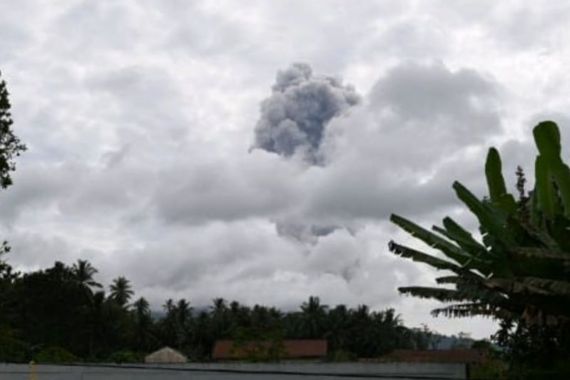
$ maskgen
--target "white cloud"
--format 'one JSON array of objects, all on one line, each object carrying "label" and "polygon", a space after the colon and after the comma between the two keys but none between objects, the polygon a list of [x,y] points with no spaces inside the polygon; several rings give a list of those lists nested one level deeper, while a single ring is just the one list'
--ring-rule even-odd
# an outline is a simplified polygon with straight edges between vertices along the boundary
[{"label": "white cloud", "polygon": [[[311,294],[320,295],[326,303],[369,304],[375,308],[395,307],[411,325],[425,321],[443,332],[472,331],[479,337],[493,331],[492,323],[430,318],[428,302],[398,296],[396,286],[430,283],[432,271],[388,254],[385,243],[392,238],[407,239],[385,220],[394,211],[429,225],[450,213],[474,227],[473,220],[460,210],[449,185],[456,178],[483,195],[482,160],[489,144],[498,145],[504,153],[507,179],[519,162],[532,172],[530,126],[540,118],[554,116],[562,122],[563,136],[570,138],[566,73],[569,50],[564,38],[567,7],[558,2],[540,5],[529,2],[372,2],[349,4],[343,1],[252,1],[248,7],[229,1],[178,2],[56,2],[22,1],[0,5],[0,51],[3,74],[10,90],[16,131],[31,149],[19,159],[13,187],[0,194],[0,231],[14,246],[10,261],[23,270],[48,265],[56,259],[71,262],[80,257],[90,259],[99,269],[104,282],[123,274],[132,279],[139,293],[150,298],[157,307],[166,297],[186,297],[198,306],[217,296],[294,308]],[[294,157],[287,159],[259,150],[249,153],[262,100],[268,96],[277,71],[295,62],[308,62],[317,74],[341,78],[363,95],[363,102],[330,122],[322,147],[327,165],[315,168]]]}]

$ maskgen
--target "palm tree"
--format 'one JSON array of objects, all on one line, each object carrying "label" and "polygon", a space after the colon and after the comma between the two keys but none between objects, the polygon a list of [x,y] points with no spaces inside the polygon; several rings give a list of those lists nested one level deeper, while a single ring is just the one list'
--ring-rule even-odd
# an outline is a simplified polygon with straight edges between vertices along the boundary
[{"label": "palm tree", "polygon": [[105,328],[105,314],[104,310],[105,304],[105,295],[104,291],[97,291],[92,296],[88,314],[89,336],[89,356],[92,357],[95,353],[96,349],[105,345],[104,341],[106,333]]},{"label": "palm tree", "polygon": [[189,340],[190,328],[192,316],[192,308],[188,302],[184,299],[180,299],[174,308],[174,312],[175,322],[174,324],[177,344],[176,345],[179,349],[183,348]]},{"label": "palm tree", "polygon": [[164,317],[160,323],[160,329],[162,337],[163,343],[170,346],[176,346],[177,344],[176,307],[172,299],[168,299],[163,306],[165,313]]},{"label": "palm tree", "polygon": [[143,296],[133,303],[133,312],[132,310],[135,326],[134,334],[136,348],[139,350],[145,351],[149,349],[150,343],[153,338],[152,331],[152,318],[150,312],[150,307],[148,302]]},{"label": "palm tree", "polygon": [[130,299],[134,294],[129,280],[122,276],[114,279],[110,287],[110,298],[117,303],[120,307],[125,307]]},{"label": "palm tree", "polygon": [[231,328],[230,324],[227,304],[225,299],[221,298],[215,298],[211,307],[211,317],[213,329],[215,333],[214,339],[218,339],[223,338],[228,336]]},{"label": "palm tree", "polygon": [[224,313],[227,309],[227,304],[225,299],[221,298],[214,298],[212,302],[213,304],[211,308],[214,315],[220,315]]},{"label": "palm tree", "polygon": [[327,309],[327,305],[321,305],[319,297],[310,296],[308,301],[303,303],[301,306],[300,324],[300,331],[304,338],[323,338],[325,331],[325,321]]},{"label": "palm tree", "polygon": [[175,306],[177,317],[181,324],[186,324],[189,318],[191,317],[192,309],[189,302],[184,299],[180,299]]},{"label": "palm tree", "polygon": [[174,302],[171,298],[167,300],[163,306],[163,307],[167,314],[171,312],[175,308],[174,303]]},{"label": "palm tree", "polygon": [[346,344],[349,340],[349,336],[350,318],[348,308],[344,305],[338,305],[330,310],[327,316],[327,330],[326,337],[330,344],[332,352],[345,349]]},{"label": "palm tree", "polygon": [[360,305],[355,309],[350,312],[350,340],[349,351],[355,354],[359,357],[371,357],[376,356],[375,348],[378,343],[377,331],[370,327],[373,327],[372,318],[369,308],[365,305]]},{"label": "palm tree", "polygon": [[145,316],[150,316],[150,309],[148,301],[143,297],[142,297],[133,303],[134,312],[136,316],[140,319]]},{"label": "palm tree", "polygon": [[98,271],[86,260],[78,260],[72,267],[72,272],[76,280],[80,285],[85,286],[91,288],[100,288],[103,286],[92,278]]}]

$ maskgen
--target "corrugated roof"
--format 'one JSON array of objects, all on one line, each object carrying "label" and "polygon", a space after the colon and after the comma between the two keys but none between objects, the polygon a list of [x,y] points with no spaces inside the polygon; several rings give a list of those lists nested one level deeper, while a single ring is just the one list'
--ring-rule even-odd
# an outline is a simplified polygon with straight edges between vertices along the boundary
[{"label": "corrugated roof", "polygon": [[169,347],[164,347],[150,354],[145,357],[145,363],[187,363],[187,358],[183,354]]},{"label": "corrugated roof", "polygon": [[[326,340],[283,340],[283,350],[281,358],[288,359],[321,358],[327,355],[328,344]],[[250,342],[241,347],[234,347],[234,342],[229,340],[216,341],[212,357],[217,360],[224,359],[228,360],[235,359],[243,359],[248,357],[248,350],[261,346],[271,347],[271,342],[265,341]]]}]

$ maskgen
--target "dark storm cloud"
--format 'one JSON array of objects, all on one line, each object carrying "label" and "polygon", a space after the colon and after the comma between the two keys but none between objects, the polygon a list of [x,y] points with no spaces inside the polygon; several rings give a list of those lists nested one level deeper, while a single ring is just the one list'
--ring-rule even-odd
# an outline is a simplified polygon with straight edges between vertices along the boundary
[{"label": "dark storm cloud", "polygon": [[340,80],[326,76],[314,75],[310,66],[306,64],[297,63],[285,70],[278,72],[275,83],[272,88],[272,95],[261,104],[261,117],[255,128],[255,147],[287,157],[291,156],[297,153],[301,154],[305,160],[313,164],[319,163],[322,159],[319,150],[325,134],[325,129],[330,120],[342,114],[349,108],[359,102],[359,97],[352,86],[343,84]]}]

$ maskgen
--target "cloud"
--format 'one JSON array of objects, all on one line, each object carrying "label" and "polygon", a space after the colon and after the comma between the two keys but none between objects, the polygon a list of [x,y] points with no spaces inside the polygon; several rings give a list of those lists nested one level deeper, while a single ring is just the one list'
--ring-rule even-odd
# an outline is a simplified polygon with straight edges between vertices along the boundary
[{"label": "cloud", "polygon": [[[432,283],[432,271],[388,254],[387,240],[408,238],[386,221],[392,211],[429,226],[449,213],[473,229],[475,222],[456,199],[450,185],[455,179],[484,196],[483,163],[488,145],[496,145],[503,155],[506,179],[513,184],[516,164],[522,164],[532,179],[533,144],[529,133],[537,118],[559,119],[566,138],[569,82],[565,80],[569,50],[563,35],[568,6],[462,2],[453,6],[441,1],[346,4],[341,1],[253,1],[247,9],[230,1],[167,2],[151,7],[132,1],[119,4],[78,2],[51,4],[24,0],[0,5],[0,46],[3,73],[10,89],[16,131],[31,148],[18,161],[14,187],[0,194],[0,237],[10,240],[14,248],[8,259],[21,270],[48,265],[57,258],[70,263],[81,257],[92,260],[105,284],[119,274],[132,279],[138,294],[150,298],[156,308],[168,297],[184,297],[201,306],[217,296],[293,308],[313,293],[328,303],[367,303],[376,308],[395,306],[412,325],[427,321],[448,333],[472,328],[470,321],[431,320],[428,302],[399,298],[396,286]],[[309,62],[305,65],[285,66],[291,62]],[[320,73],[336,74],[341,80]]]},{"label": "cloud", "polygon": [[376,108],[379,113],[385,112],[397,122],[404,124],[409,123],[420,123],[433,134],[437,129],[444,131],[454,139],[454,143],[478,143],[483,136],[496,132],[500,127],[498,87],[491,79],[472,69],[451,70],[441,63],[426,64],[404,63],[391,69],[384,78],[377,82],[372,91],[371,98],[372,107]]},{"label": "cloud", "polygon": [[320,238],[325,237],[333,233],[343,227],[332,225],[328,225],[308,224],[299,221],[295,222],[288,220],[279,220],[275,222],[276,233],[280,236],[292,239],[299,242],[307,244],[316,244]]},{"label": "cloud", "polygon": [[500,104],[500,85],[473,70],[462,69],[452,71],[441,63],[421,64],[403,62],[387,71],[374,85],[362,105],[355,107],[348,116],[332,120],[322,150],[329,159],[328,167],[313,171],[311,184],[315,186],[309,194],[307,203],[310,215],[339,219],[363,218],[378,219],[387,218],[392,211],[408,212],[419,215],[452,206],[454,202],[450,186],[455,179],[481,190],[480,177],[488,142],[503,135]]},{"label": "cloud", "polygon": [[285,70],[278,72],[275,83],[272,88],[272,95],[261,104],[261,116],[255,128],[255,147],[287,157],[298,153],[311,164],[321,163],[323,159],[319,151],[327,125],[333,118],[341,115],[359,102],[359,97],[353,87],[349,85],[343,85],[341,81],[332,77],[314,75],[310,66],[306,64],[297,63]]},{"label": "cloud", "polygon": [[189,225],[219,221],[233,221],[261,217],[269,218],[296,209],[301,202],[302,183],[299,179],[301,173],[299,168],[271,155],[255,152],[248,154],[244,151],[229,161],[219,157],[202,157],[191,161],[183,160],[160,173],[158,179],[163,186],[157,187],[150,202],[153,211],[166,223]]}]

